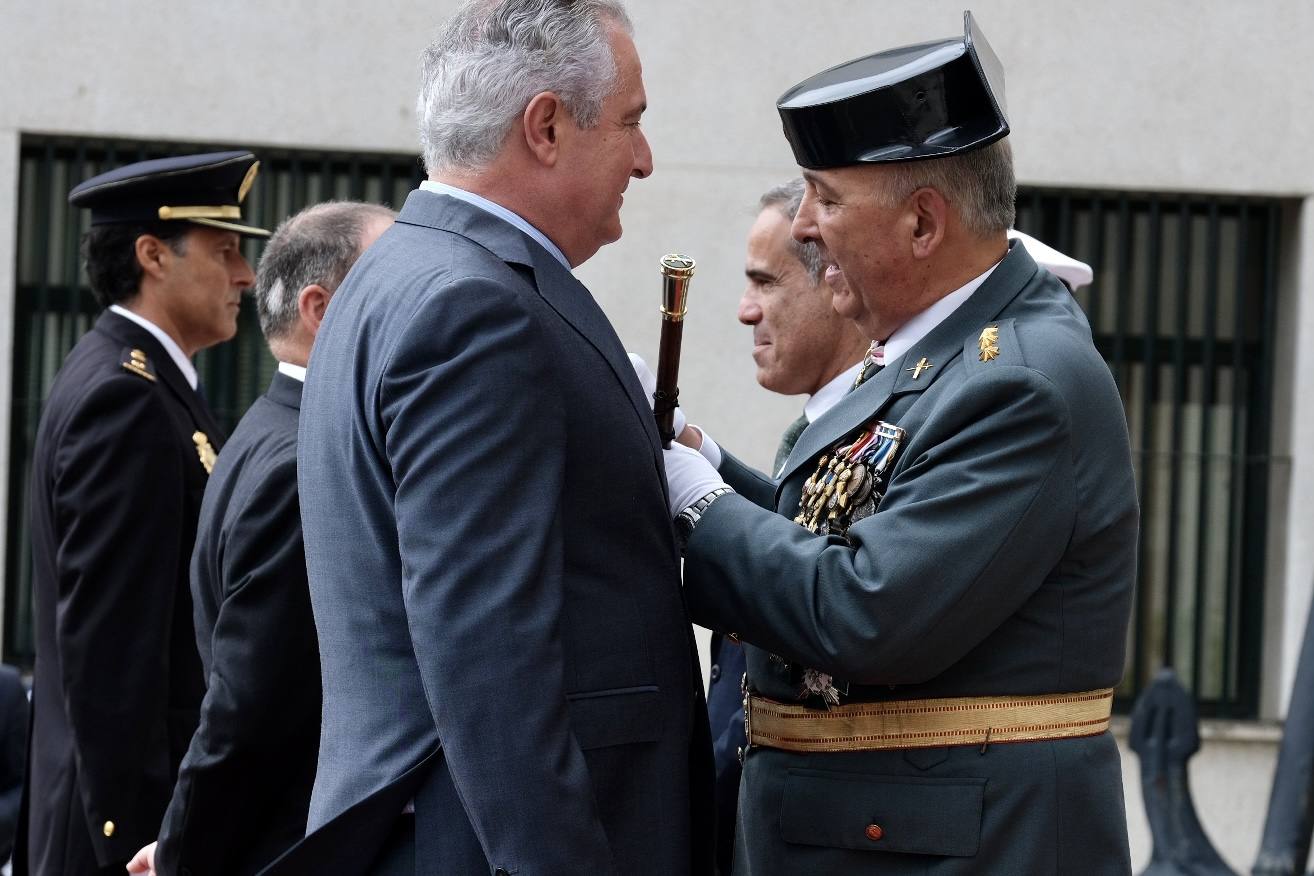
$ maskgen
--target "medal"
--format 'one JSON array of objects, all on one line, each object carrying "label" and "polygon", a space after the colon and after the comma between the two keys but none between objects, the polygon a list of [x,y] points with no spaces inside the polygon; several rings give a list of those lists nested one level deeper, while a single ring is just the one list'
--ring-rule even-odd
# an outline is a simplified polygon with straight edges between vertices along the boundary
[{"label": "medal", "polygon": [[850,442],[836,445],[831,453],[823,455],[818,461],[815,471],[805,482],[801,491],[798,511],[793,521],[818,535],[845,535],[850,525],[875,514],[885,488],[884,483],[906,438],[905,430],[891,424],[878,421],[869,425]]}]

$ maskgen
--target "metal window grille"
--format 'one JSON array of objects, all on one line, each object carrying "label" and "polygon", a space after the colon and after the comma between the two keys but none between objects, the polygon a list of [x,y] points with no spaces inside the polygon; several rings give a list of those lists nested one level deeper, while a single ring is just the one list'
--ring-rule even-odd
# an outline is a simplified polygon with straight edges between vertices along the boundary
[{"label": "metal window grille", "polygon": [[[1130,426],[1143,516],[1135,612],[1128,643],[1129,665],[1118,700],[1125,708],[1161,665],[1175,665],[1200,699],[1203,715],[1254,717],[1258,700],[1276,301],[1281,202],[1254,198],[1023,189],[1019,198],[1018,227],[1095,266],[1096,283],[1076,293],[1122,392]],[[19,218],[4,652],[6,661],[31,666],[32,650],[27,480],[41,404],[66,353],[92,322],[96,311],[76,251],[87,217],[66,207],[66,192],[77,182],[120,163],[224,147],[31,135],[21,143]],[[305,205],[330,198],[356,198],[398,206],[422,176],[414,157],[261,149],[262,171],[248,205],[247,218],[268,228]],[[273,368],[251,308],[244,308],[237,340],[202,353],[197,362],[210,404],[228,429],[265,386]],[[259,244],[248,241],[247,257],[254,263]]]},{"label": "metal window grille", "polygon": [[[93,323],[99,310],[92,296],[79,257],[79,241],[90,222],[86,211],[68,207],[67,192],[77,183],[106,170],[134,161],[244,147],[24,135],[20,143],[18,235],[9,472],[5,602],[4,660],[28,668],[33,663],[30,532],[28,518],[28,486],[33,447],[43,401],[66,354]],[[397,207],[424,176],[416,156],[300,151],[261,147],[261,172],[244,207],[244,217],[252,224],[268,228],[307,205],[330,199],[363,200]],[[205,396],[220,423],[230,432],[247,407],[267,386],[275,366],[262,337],[253,305],[243,306],[236,339],[200,353],[196,361]],[[262,242],[246,240],[243,253],[255,266]]]},{"label": "metal window grille", "polygon": [[1017,227],[1093,265],[1096,282],[1076,294],[1090,320],[1095,341],[1117,380],[1128,417],[1142,516],[1135,605],[1128,646],[1128,669],[1117,696],[1125,710],[1161,666],[1173,665],[1198,698],[1203,716],[1255,717],[1258,705],[1264,584],[1278,254],[1283,212],[1280,200],[1222,196],[1077,192],[1034,189],[1020,193]]}]

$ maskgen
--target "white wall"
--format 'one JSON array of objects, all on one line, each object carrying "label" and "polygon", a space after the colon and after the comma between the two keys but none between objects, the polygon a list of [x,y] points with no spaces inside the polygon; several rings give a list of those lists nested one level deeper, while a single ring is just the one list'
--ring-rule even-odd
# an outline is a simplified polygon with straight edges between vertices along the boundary
[{"label": "white wall", "polygon": [[[758,193],[795,172],[772,105],[781,91],[807,74],[872,50],[960,33],[963,0],[895,4],[889,0],[758,0],[736,3],[687,0],[631,0],[651,106],[645,125],[655,152],[656,175],[631,187],[625,210],[626,237],[581,269],[629,346],[652,358],[658,335],[658,256],[678,248],[699,260],[686,330],[683,399],[689,415],[751,461],[768,462],[780,430],[797,415],[802,400],[767,395],[754,383],[748,331],[734,322],[745,237]],[[0,0],[0,266],[13,266],[16,137],[23,131],[413,152],[412,107],[417,54],[453,1],[388,0],[366,5],[320,0],[176,0],[170,3]],[[1314,6],[1305,1],[1146,3],[1141,0],[976,0],[971,8],[1005,65],[1019,176],[1023,183],[1136,189],[1218,191],[1305,197],[1314,191],[1314,64],[1303,38],[1314,26]],[[1314,577],[1314,459],[1303,449],[1314,445],[1314,308],[1310,308],[1314,223],[1303,221],[1288,252],[1283,293],[1280,447],[1289,454],[1275,484],[1264,701],[1266,714],[1279,714],[1288,689]],[[1206,824],[1238,870],[1249,866],[1267,793],[1271,743],[1207,743],[1199,775],[1214,793],[1197,793]],[[11,335],[12,268],[0,267],[0,338]],[[1138,856],[1145,849],[1135,781],[1127,786]],[[0,355],[0,411],[7,408],[10,355]],[[7,460],[8,429],[0,429],[0,466]]]}]

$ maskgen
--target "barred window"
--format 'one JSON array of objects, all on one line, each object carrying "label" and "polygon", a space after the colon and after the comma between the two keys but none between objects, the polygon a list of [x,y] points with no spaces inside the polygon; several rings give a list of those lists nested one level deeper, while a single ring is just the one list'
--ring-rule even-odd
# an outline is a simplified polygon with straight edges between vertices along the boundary
[{"label": "barred window", "polygon": [[[1124,710],[1162,665],[1173,665],[1199,698],[1203,715],[1254,718],[1258,708],[1273,388],[1278,252],[1284,207],[1279,200],[1227,196],[1022,188],[1019,195],[1017,227],[1094,266],[1096,282],[1076,293],[1120,388],[1129,421],[1142,513],[1135,611],[1128,642],[1128,669],[1117,700]],[[82,179],[126,162],[232,147],[25,135],[21,147],[5,604],[4,660],[30,668],[33,652],[27,484],[40,407],[67,351],[90,326],[97,311],[79,264],[78,243],[88,217],[65,203],[68,189]],[[397,206],[424,176],[415,156],[262,149],[262,170],[245,213],[250,222],[268,227],[308,204],[331,198],[360,199]],[[229,430],[266,385],[274,368],[252,308],[244,308],[236,340],[201,353],[196,360],[207,397],[222,424]],[[246,241],[246,255],[254,265],[261,243]]]}]

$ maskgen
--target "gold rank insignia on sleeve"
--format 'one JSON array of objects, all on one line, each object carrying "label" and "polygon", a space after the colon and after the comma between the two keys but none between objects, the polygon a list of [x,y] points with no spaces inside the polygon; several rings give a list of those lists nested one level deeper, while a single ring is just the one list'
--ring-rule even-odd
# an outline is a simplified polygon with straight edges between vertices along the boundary
[{"label": "gold rank insignia on sleeve", "polygon": [[998,357],[1000,353],[998,344],[999,336],[999,330],[997,325],[991,325],[983,329],[978,341],[979,357],[981,362],[988,362]]},{"label": "gold rank insignia on sleeve", "polygon": [[122,367],[130,372],[148,380],[152,382],[156,382],[157,378],[149,369],[149,363],[145,354],[142,350],[135,348],[130,351],[128,359],[122,363]]},{"label": "gold rank insignia on sleeve", "polygon": [[215,462],[217,458],[217,454],[210,443],[208,438],[204,432],[196,431],[192,437],[195,444],[200,461],[205,470],[207,475],[211,473]]}]

